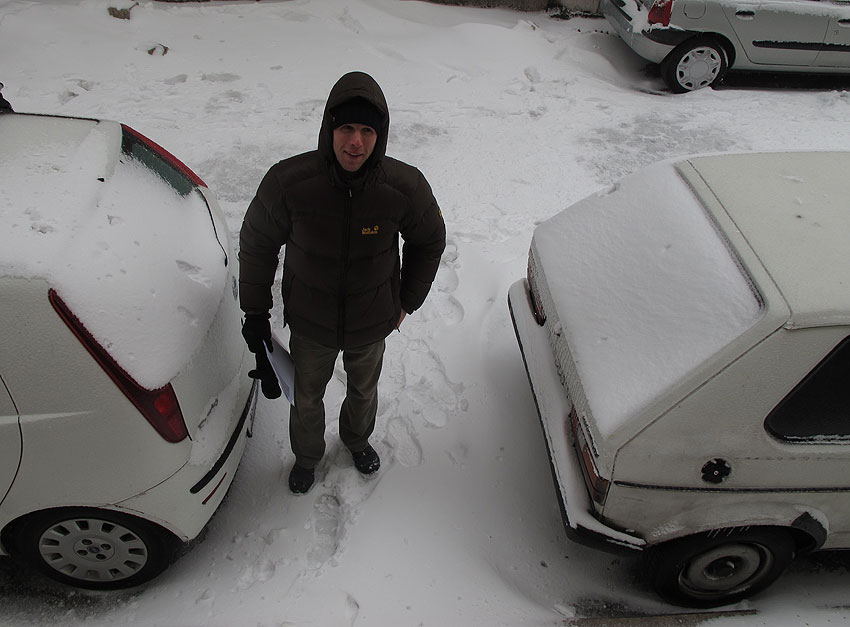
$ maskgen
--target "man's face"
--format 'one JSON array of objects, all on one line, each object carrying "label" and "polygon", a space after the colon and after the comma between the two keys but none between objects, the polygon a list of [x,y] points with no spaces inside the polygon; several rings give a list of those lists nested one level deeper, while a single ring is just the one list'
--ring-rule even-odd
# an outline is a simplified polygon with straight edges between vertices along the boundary
[{"label": "man's face", "polygon": [[350,173],[358,171],[373,152],[378,135],[372,127],[356,123],[346,123],[333,130],[333,149],[337,160],[342,168]]}]

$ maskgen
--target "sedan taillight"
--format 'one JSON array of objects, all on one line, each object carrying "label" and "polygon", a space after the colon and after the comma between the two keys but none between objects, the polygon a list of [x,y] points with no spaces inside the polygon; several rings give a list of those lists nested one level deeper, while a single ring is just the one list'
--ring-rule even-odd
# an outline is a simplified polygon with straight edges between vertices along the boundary
[{"label": "sedan taillight", "polygon": [[650,25],[657,25],[665,27],[669,26],[672,10],[673,0],[656,0],[649,10],[647,20]]},{"label": "sedan taillight", "polygon": [[537,276],[536,261],[533,252],[529,251],[529,255],[527,269],[527,277],[529,288],[529,295],[533,316],[538,325],[544,325],[546,320],[546,316],[542,301],[537,284]]},{"label": "sedan taillight", "polygon": [[48,296],[54,309],[76,337],[110,378],[140,412],[162,438],[171,443],[179,442],[189,436],[177,397],[170,383],[156,390],[147,390],[140,385],[126,372],[91,334],[54,290],[50,288]]},{"label": "sedan taillight", "polygon": [[589,493],[593,501],[602,507],[605,503],[610,485],[610,481],[600,476],[597,471],[590,446],[582,430],[575,408],[570,411],[570,426],[584,480]]}]

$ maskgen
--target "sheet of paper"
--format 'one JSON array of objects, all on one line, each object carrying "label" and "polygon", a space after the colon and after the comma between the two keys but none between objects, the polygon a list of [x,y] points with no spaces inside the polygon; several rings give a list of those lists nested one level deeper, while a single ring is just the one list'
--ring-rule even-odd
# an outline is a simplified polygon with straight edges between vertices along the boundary
[{"label": "sheet of paper", "polygon": [[290,404],[294,406],[294,367],[292,359],[289,353],[273,332],[272,337],[273,351],[266,350],[267,355],[274,371],[283,394]]}]

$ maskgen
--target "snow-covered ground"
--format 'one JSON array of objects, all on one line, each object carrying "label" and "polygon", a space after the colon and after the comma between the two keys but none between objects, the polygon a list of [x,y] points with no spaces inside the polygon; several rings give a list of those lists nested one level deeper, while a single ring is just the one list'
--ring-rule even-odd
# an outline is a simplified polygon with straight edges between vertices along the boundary
[{"label": "snow-covered ground", "polygon": [[[658,601],[637,574],[637,562],[572,544],[564,535],[540,428],[505,303],[508,286],[525,272],[527,247],[535,224],[620,177],[659,159],[700,151],[850,148],[850,93],[841,89],[773,89],[763,82],[672,97],[599,18],[553,19],[546,14],[452,7],[402,0],[276,0],[171,4],[143,0],[0,0],[0,80],[16,110],[109,118],[128,123],[184,159],[216,192],[234,235],[263,173],[278,159],[315,147],[325,96],[338,77],[353,68],[369,72],[382,84],[392,111],[388,153],[418,166],[430,181],[447,220],[449,243],[430,299],[389,341],[374,443],[385,463],[377,479],[363,480],[329,427],[329,453],[319,469],[319,483],[304,497],[292,497],[285,484],[290,464],[285,401],[263,401],[239,476],[204,538],[154,582],[138,590],[105,594],[76,592],[23,575],[5,559],[0,562],[0,624],[218,626],[563,625],[579,617],[667,614],[682,611]],[[802,560],[769,591],[733,609],[755,609],[754,615],[715,619],[717,625],[847,625],[847,563],[831,558]],[[328,391],[329,418],[336,416],[343,392],[341,369]],[[109,16],[109,5],[131,9],[129,21]]]}]

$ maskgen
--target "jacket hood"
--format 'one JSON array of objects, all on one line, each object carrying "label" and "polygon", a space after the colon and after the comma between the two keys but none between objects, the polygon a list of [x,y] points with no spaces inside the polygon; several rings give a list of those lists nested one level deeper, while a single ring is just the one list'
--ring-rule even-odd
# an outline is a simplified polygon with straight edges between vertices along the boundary
[{"label": "jacket hood", "polygon": [[358,97],[365,99],[378,109],[382,114],[381,128],[376,129],[378,135],[375,147],[371,156],[363,167],[365,169],[375,169],[385,155],[388,137],[389,125],[389,112],[385,97],[378,83],[368,74],[355,71],[343,75],[332,88],[325,106],[323,118],[318,141],[318,150],[323,160],[330,164],[334,164],[332,116],[330,112],[343,103]]}]

